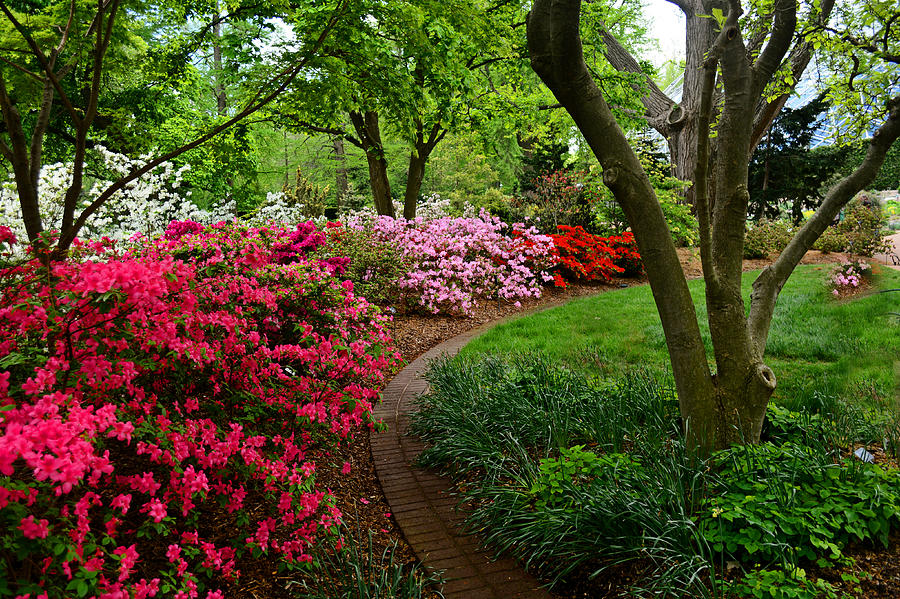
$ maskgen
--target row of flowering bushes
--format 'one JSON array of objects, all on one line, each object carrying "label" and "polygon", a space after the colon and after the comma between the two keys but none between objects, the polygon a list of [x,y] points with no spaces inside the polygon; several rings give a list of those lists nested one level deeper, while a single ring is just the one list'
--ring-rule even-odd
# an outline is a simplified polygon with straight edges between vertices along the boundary
[{"label": "row of flowering bushes", "polygon": [[[353,283],[334,277],[347,263],[310,261],[307,254],[324,236],[302,228],[247,228],[229,224],[203,228],[191,223],[174,223],[163,237],[118,251],[110,241],[78,244],[71,260],[46,268],[34,260],[13,264],[8,252],[0,258],[0,515],[4,527],[0,537],[0,596],[137,598],[152,597],[220,597],[238,580],[241,561],[265,553],[279,567],[299,567],[309,560],[312,546],[332,536],[341,515],[317,483],[315,457],[371,422],[370,412],[386,373],[397,361],[377,308],[353,292]],[[0,227],[0,252],[15,241]]]}]

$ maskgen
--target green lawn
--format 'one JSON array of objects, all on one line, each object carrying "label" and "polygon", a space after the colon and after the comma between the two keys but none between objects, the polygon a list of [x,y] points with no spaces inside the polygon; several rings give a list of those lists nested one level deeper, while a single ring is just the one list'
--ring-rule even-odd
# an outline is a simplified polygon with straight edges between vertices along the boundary
[{"label": "green lawn", "polygon": [[[779,382],[774,400],[792,406],[814,401],[818,393],[880,404],[896,395],[897,381],[895,370],[900,350],[897,318],[887,313],[900,311],[900,293],[871,293],[850,301],[834,301],[826,284],[831,266],[799,266],[779,298],[767,347],[767,363],[774,369]],[[491,353],[543,352],[552,360],[603,378],[615,378],[636,367],[658,373],[667,371],[669,367],[661,324],[647,285],[600,294],[502,324],[474,340],[463,351],[464,355]],[[712,351],[709,339],[702,280],[693,280],[690,287],[711,361]],[[875,281],[876,289],[900,288],[900,272],[884,268]],[[758,272],[744,274],[744,294],[748,309],[751,285]]]}]

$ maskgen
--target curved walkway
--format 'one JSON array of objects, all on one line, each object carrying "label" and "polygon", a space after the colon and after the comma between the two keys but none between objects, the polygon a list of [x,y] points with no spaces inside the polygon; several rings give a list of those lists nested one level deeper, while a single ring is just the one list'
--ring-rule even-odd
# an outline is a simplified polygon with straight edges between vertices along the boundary
[{"label": "curved walkway", "polygon": [[896,233],[885,238],[892,245],[892,249],[889,249],[887,253],[880,253],[875,255],[874,258],[884,265],[896,269],[900,269],[900,233]]},{"label": "curved walkway", "polygon": [[443,353],[454,355],[471,339],[499,322],[494,321],[461,334],[433,348],[417,358],[389,382],[383,394],[383,401],[374,409],[374,417],[383,420],[388,426],[387,433],[370,433],[371,447],[377,475],[396,522],[418,558],[429,568],[444,571],[444,596],[448,599],[550,599],[549,593],[512,558],[504,558],[494,561],[489,552],[480,549],[477,538],[459,533],[464,516],[455,509],[458,500],[451,494],[448,480],[432,472],[412,466],[414,461],[425,445],[416,437],[407,436],[409,417],[415,398],[427,389],[427,383],[422,377],[429,361]]}]

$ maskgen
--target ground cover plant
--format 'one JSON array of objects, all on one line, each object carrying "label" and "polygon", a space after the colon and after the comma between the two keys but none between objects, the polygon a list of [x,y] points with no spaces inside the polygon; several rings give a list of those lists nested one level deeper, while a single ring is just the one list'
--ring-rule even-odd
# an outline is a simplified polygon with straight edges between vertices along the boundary
[{"label": "ground cover plant", "polygon": [[[316,481],[316,458],[362,429],[375,425],[369,415],[384,377],[396,359],[378,310],[333,275],[343,265],[305,259],[312,231],[223,225],[207,228],[191,222],[171,224],[165,237],[120,249],[110,241],[77,244],[72,259],[45,267],[35,260],[17,261],[6,251],[0,275],[3,292],[0,304],[0,389],[2,448],[0,483],[4,519],[2,596],[132,596],[221,597],[228,586],[238,584],[242,560],[263,556],[278,569],[306,568],[319,546],[336,544],[341,514]],[[7,250],[15,237],[5,230],[1,241]]]},{"label": "ground cover plant", "polygon": [[[850,454],[862,446],[880,456],[894,452],[896,423],[893,370],[896,336],[883,333],[896,325],[886,313],[895,300],[885,293],[844,301],[833,301],[827,271],[802,267],[781,296],[784,319],[774,322],[769,351],[790,376],[769,409],[761,443],[720,450],[705,460],[686,452],[674,389],[663,368],[636,369],[634,358],[643,365],[665,364],[665,353],[658,322],[641,321],[641,303],[651,301],[647,289],[635,288],[591,298],[499,326],[470,344],[457,359],[435,362],[428,375],[432,388],[414,419],[414,429],[433,445],[421,457],[422,464],[447,470],[465,480],[463,497],[474,507],[468,522],[494,549],[512,552],[561,588],[599,594],[589,578],[627,563],[634,591],[667,595],[757,597],[858,597],[865,578],[845,551],[853,545],[884,547],[900,523],[900,472],[882,458],[872,464]],[[605,330],[635,319],[624,338],[606,341]],[[898,273],[887,272],[875,282],[881,287],[897,285]],[[609,322],[587,322],[583,312],[609,315]],[[530,353],[510,359],[513,347]]]}]

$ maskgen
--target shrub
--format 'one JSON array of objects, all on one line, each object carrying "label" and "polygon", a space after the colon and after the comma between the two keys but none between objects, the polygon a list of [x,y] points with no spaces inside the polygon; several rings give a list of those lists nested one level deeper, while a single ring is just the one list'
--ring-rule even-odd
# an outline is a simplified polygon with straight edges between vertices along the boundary
[{"label": "shrub", "polygon": [[871,277],[871,266],[865,261],[860,259],[850,261],[844,260],[841,264],[834,268],[830,280],[833,295],[838,296],[850,292],[858,288],[865,281]]},{"label": "shrub", "polygon": [[845,208],[843,212],[843,219],[836,225],[828,228],[813,247],[824,252],[843,252],[870,257],[876,253],[886,251],[886,245],[882,231],[885,221],[881,208],[876,201],[870,200],[866,194],[862,193],[852,200]]},{"label": "shrub", "polygon": [[793,236],[792,227],[787,221],[771,221],[762,219],[750,225],[749,222],[745,235],[744,248],[743,252],[744,258],[751,259],[767,258],[770,253],[780,253],[787,245]]},{"label": "shrub", "polygon": [[59,596],[196,596],[222,597],[213,585],[237,578],[239,560],[264,554],[280,569],[302,567],[315,544],[332,537],[341,514],[315,480],[315,456],[362,426],[372,426],[371,407],[395,357],[378,311],[316,262],[274,263],[272,247],[287,238],[287,230],[235,228],[221,225],[143,244],[119,254],[103,243],[78,243],[74,249],[91,260],[53,264],[49,273],[36,260],[0,269],[0,436],[0,487],[5,593]]},{"label": "shrub", "polygon": [[479,217],[447,217],[429,220],[420,218],[410,221],[381,216],[373,221],[351,220],[345,225],[352,228],[371,230],[373,243],[393,245],[411,265],[409,272],[400,280],[399,287],[412,304],[417,304],[434,313],[442,311],[468,313],[477,303],[479,297],[515,301],[528,297],[539,297],[543,283],[553,280],[548,271],[556,263],[551,237],[540,235],[535,228],[516,223],[510,226],[483,211]]},{"label": "shrub", "polygon": [[343,275],[354,283],[354,292],[374,303],[382,304],[400,301],[402,293],[400,283],[409,273],[412,267],[412,261],[405,257],[397,244],[377,239],[371,226],[366,224],[359,228],[343,225],[338,222],[326,223],[327,242],[313,254],[321,258],[349,258],[349,263]]},{"label": "shrub", "polygon": [[634,276],[643,272],[643,266],[636,248],[635,240],[631,233],[625,233],[620,236],[604,237],[590,234],[580,227],[559,226],[560,233],[551,235],[559,258],[559,269],[566,278],[591,281],[603,279],[607,282],[611,281],[613,273]]},{"label": "shrub", "polygon": [[586,192],[583,173],[558,170],[540,175],[534,179],[530,190],[513,199],[511,206],[512,210],[508,217],[517,220],[528,219],[544,232],[548,233],[556,231],[561,226],[578,226],[593,230],[594,220],[593,204],[595,199],[594,195]]}]

